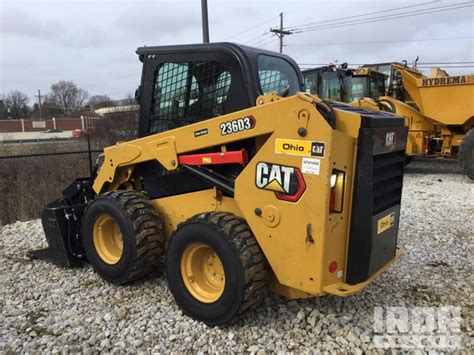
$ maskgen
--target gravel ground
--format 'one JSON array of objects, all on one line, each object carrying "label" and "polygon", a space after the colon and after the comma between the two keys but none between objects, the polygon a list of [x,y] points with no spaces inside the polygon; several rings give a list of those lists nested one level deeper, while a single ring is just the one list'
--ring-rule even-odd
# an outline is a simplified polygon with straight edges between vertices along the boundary
[{"label": "gravel ground", "polygon": [[[460,333],[463,341],[461,352],[469,353],[472,348],[473,278],[472,274],[474,195],[474,184],[467,178],[455,172],[451,163],[415,161],[408,167],[405,181],[399,238],[407,254],[361,293],[345,299],[329,296],[307,300],[289,301],[274,295],[268,296],[264,303],[233,325],[222,327],[210,327],[186,317],[174,303],[163,276],[158,275],[127,286],[117,287],[102,281],[90,268],[62,269],[44,262],[29,260],[24,253],[45,243],[39,220],[15,223],[2,227],[0,243],[0,351],[26,352],[37,351],[131,352],[140,351],[166,352],[173,351],[284,351],[300,352],[321,351],[383,351],[376,348],[373,340],[374,307],[436,307],[449,305],[461,307],[462,323]],[[429,174],[419,174],[420,170]]]}]

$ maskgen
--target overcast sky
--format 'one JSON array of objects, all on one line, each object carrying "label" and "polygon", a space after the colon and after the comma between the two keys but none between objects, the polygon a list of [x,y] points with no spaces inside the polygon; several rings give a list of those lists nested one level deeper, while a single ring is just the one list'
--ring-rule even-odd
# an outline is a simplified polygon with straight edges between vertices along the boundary
[{"label": "overcast sky", "polygon": [[[135,51],[138,46],[195,43],[202,42],[200,0],[183,1],[81,0],[76,1],[58,0],[40,1],[0,0],[0,95],[14,89],[26,92],[32,99],[39,88],[46,95],[51,84],[60,80],[71,80],[91,94],[106,94],[117,99],[135,91],[140,79],[141,67]],[[332,61],[362,63],[411,60],[418,55],[421,62],[474,62],[474,10],[472,1],[462,0],[428,1],[266,1],[238,1],[208,0],[211,42],[230,41],[252,44],[271,50],[278,50],[278,39],[269,35],[268,30],[279,25],[278,13],[284,12],[284,27],[297,29],[306,24],[317,23],[303,27],[306,31],[286,36],[284,52],[295,58],[298,63],[328,63]],[[450,73],[474,73],[474,63],[466,63],[472,67],[448,69]],[[440,12],[433,11],[445,10],[454,4],[472,5]],[[415,11],[431,11],[424,15],[408,16]],[[378,12],[401,7],[407,7],[396,11]],[[357,15],[379,12],[365,17]],[[392,20],[382,16],[397,16]],[[365,23],[353,25],[354,20]],[[353,43],[389,41],[382,43]]]}]

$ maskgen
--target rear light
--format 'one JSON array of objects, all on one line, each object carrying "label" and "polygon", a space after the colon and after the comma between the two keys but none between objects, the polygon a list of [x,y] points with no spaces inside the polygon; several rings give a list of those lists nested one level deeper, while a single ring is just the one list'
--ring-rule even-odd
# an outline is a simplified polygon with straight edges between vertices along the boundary
[{"label": "rear light", "polygon": [[330,179],[330,198],[329,209],[330,213],[341,213],[343,208],[343,196],[345,181],[345,172],[335,169],[332,172]]},{"label": "rear light", "polygon": [[337,270],[338,264],[336,261],[332,261],[329,265],[328,269],[330,273],[334,273]]}]

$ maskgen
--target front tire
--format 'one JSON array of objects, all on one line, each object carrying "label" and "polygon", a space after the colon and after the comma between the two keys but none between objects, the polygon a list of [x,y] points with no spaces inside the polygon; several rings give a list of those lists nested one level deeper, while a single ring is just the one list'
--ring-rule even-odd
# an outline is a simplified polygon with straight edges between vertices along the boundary
[{"label": "front tire", "polygon": [[463,171],[469,178],[474,180],[474,128],[471,128],[466,134],[463,139],[460,146],[458,154],[459,154],[459,160],[461,167]]},{"label": "front tire", "polygon": [[158,267],[160,257],[164,256],[164,240],[161,221],[150,202],[137,192],[127,191],[115,191],[99,195],[90,203],[85,212],[83,224],[83,244],[88,260],[95,270],[103,279],[116,284],[124,284],[138,279],[150,273]]},{"label": "front tire", "polygon": [[239,316],[262,300],[266,293],[266,260],[258,244],[244,220],[229,213],[210,212],[195,216],[180,224],[171,239],[168,247],[166,261],[166,271],[170,290],[178,304],[185,313],[198,320],[211,325],[218,325],[228,322],[234,318]]}]

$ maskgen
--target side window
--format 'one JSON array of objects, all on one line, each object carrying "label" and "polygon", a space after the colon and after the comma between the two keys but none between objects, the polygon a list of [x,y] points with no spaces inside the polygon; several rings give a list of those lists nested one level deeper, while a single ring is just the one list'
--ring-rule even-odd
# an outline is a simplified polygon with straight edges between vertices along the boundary
[{"label": "side window", "polygon": [[221,66],[218,62],[212,61],[208,62],[164,63],[155,69],[153,92],[150,115],[150,122],[149,133],[157,133],[218,116],[225,113],[224,106],[231,83],[231,75],[229,70]]},{"label": "side window", "polygon": [[265,55],[260,55],[258,58],[258,71],[260,82],[260,86],[263,94],[267,95],[273,92],[278,93],[284,90],[288,87],[290,88],[289,95],[293,95],[300,90],[298,76],[295,70],[288,62],[281,58]]},{"label": "side window", "polygon": [[305,91],[308,93],[314,94],[318,95],[318,73],[309,73],[311,74],[306,74],[304,77]]},{"label": "side window", "polygon": [[225,72],[221,72],[217,80],[216,89],[216,96],[218,104],[222,104],[226,101],[228,92],[230,87],[231,79],[231,75],[229,71],[223,71]]},{"label": "side window", "polygon": [[322,91],[320,97],[324,99],[328,99],[341,100],[341,84],[339,76],[337,72],[324,72],[322,78]]}]

